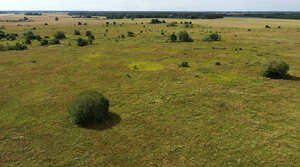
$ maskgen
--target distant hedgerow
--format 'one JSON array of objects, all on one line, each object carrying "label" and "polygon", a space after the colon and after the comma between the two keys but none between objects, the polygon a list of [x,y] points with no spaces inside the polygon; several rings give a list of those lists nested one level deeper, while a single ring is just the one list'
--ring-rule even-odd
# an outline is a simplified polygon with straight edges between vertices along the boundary
[{"label": "distant hedgerow", "polygon": [[98,92],[97,91],[89,90],[90,91],[85,91],[81,93],[76,97],[68,108],[68,110],[67,110],[70,114],[72,118],[74,124],[76,124],[80,126],[85,126],[92,123],[96,122],[100,122],[105,120],[108,114],[109,110],[109,101],[105,96]]}]

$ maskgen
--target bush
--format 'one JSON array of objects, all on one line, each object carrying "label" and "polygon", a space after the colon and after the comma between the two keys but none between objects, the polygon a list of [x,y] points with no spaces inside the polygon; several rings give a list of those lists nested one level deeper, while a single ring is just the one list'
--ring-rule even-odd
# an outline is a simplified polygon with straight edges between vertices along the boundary
[{"label": "bush", "polygon": [[276,60],[273,60],[265,62],[262,65],[262,76],[266,77],[271,78],[277,79],[284,78],[287,76],[287,72],[289,71],[289,65],[283,61]]},{"label": "bush", "polygon": [[179,64],[179,67],[190,67],[188,62],[183,62]]},{"label": "bush", "polygon": [[3,38],[7,37],[6,36],[5,32],[1,31],[0,32],[0,40]]},{"label": "bush", "polygon": [[59,32],[56,33],[55,36],[56,39],[65,39],[66,37],[64,32],[59,31]]},{"label": "bush", "polygon": [[39,41],[41,41],[41,39],[42,39],[40,35],[36,35],[34,38]]},{"label": "bush", "polygon": [[18,36],[18,34],[12,33],[11,34],[7,34],[6,37],[6,39],[11,41],[16,40],[16,39]]},{"label": "bush", "polygon": [[68,109],[68,112],[71,114],[73,122],[74,123],[80,126],[85,126],[96,121],[99,122],[105,120],[108,114],[109,110],[109,103],[108,99],[101,94],[96,91],[88,90],[90,91],[85,91],[81,93],[75,98],[71,104]]},{"label": "bush", "polygon": [[86,36],[88,36],[92,35],[92,32],[90,31],[86,31]]},{"label": "bush", "polygon": [[80,22],[78,22],[79,27],[81,25],[83,24]]},{"label": "bush", "polygon": [[88,45],[88,41],[81,38],[80,38],[78,39],[77,40],[77,45],[82,47],[83,46],[87,46]]},{"label": "bush", "polygon": [[132,32],[128,32],[127,35],[129,37],[134,37],[136,35]]},{"label": "bush", "polygon": [[179,34],[179,40],[182,42],[193,42],[193,40],[186,31],[181,31]]},{"label": "bush", "polygon": [[81,35],[81,32],[78,30],[74,30],[74,35]]},{"label": "bush", "polygon": [[212,33],[206,36],[203,40],[206,41],[221,41],[221,35],[216,32],[217,33]]},{"label": "bush", "polygon": [[175,33],[174,33],[170,35],[170,38],[171,42],[175,42],[177,39],[177,35],[176,37]]},{"label": "bush", "polygon": [[60,41],[57,39],[53,39],[49,42],[51,45],[55,45],[60,44]]},{"label": "bush", "polygon": [[33,32],[29,31],[27,32],[25,32],[24,35],[25,39],[28,40],[32,40],[36,39],[36,37]]},{"label": "bush", "polygon": [[41,41],[40,44],[42,46],[48,45],[49,41],[48,43],[48,40],[45,39]]},{"label": "bush", "polygon": [[272,26],[266,25],[265,24],[265,28],[270,29],[271,27]]},{"label": "bush", "polygon": [[31,45],[29,44],[31,44],[31,40],[27,39],[25,40],[25,44]]}]

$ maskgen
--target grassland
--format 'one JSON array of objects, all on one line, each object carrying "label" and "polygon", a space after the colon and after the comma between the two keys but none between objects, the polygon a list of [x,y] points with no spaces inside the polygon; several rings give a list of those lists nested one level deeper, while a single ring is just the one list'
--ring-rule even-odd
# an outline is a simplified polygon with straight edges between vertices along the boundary
[{"label": "grassland", "polygon": [[[55,15],[31,16],[32,22],[12,23],[0,22],[0,27],[5,26],[4,32],[21,34],[20,41],[24,32],[31,31],[42,36],[53,36],[56,31],[64,31],[68,38],[61,41],[62,45],[48,46],[41,46],[35,41],[26,51],[12,51],[0,52],[0,167],[21,166],[31,167],[38,166],[111,166],[115,167],[136,166],[195,166],[248,167],[300,166],[300,20],[289,20],[242,18],[227,18],[219,20],[192,20],[194,28],[186,28],[180,24],[176,27],[166,27],[167,24],[149,25],[150,19],[117,20],[74,19],[66,15],[59,15],[60,21],[54,22]],[[79,128],[71,123],[70,115],[65,111],[73,98],[82,91],[91,89],[100,91],[110,99],[111,105],[110,110],[116,117],[110,124],[95,125],[88,128]],[[271,59],[280,59],[286,61],[290,66],[289,74],[295,77],[291,80],[275,80],[264,78],[259,75],[261,62]],[[77,36],[72,35],[76,28],[83,33],[88,30],[92,31],[96,38],[95,44],[85,47],[76,46]],[[185,29],[195,41],[191,43],[176,42],[172,43],[166,42],[168,35]],[[222,42],[202,42],[205,35],[216,31],[222,34]],[[129,31],[135,32],[136,37],[118,38]],[[0,15],[0,19],[24,17],[20,15]],[[179,68],[178,64],[184,61],[189,62],[190,68]],[[115,21],[118,25],[104,25],[107,21],[111,22]],[[87,26],[77,26],[78,21],[87,23]],[[264,29],[268,23],[273,29]],[[165,19],[170,23],[176,19]],[[166,35],[160,35],[163,29]],[[220,62],[221,66],[216,66],[216,62]]]}]

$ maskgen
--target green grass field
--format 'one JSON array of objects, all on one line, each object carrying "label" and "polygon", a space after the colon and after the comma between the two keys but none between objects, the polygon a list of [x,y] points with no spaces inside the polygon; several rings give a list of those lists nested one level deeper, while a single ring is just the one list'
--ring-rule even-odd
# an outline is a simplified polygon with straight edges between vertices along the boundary
[{"label": "green grass field", "polygon": [[[0,52],[0,167],[22,166],[27,167],[61,166],[120,167],[144,166],[175,167],[187,166],[224,167],[296,167],[300,165],[300,21],[292,20],[241,18],[228,18],[217,20],[178,20],[166,19],[167,22],[178,21],[193,21],[194,28],[186,28],[181,23],[176,27],[168,27],[164,24],[150,25],[150,19],[118,20],[77,19],[64,15],[59,15],[60,21],[54,22],[55,15],[29,17],[35,21],[26,23],[12,23],[0,22],[0,26],[6,27],[1,31],[20,34],[19,41],[24,41],[22,34],[28,31],[52,38],[55,32],[64,31],[68,37],[60,45],[40,46],[36,40],[24,51],[8,51]],[[115,115],[113,122],[96,125],[86,128],[80,128],[72,124],[70,115],[66,111],[73,98],[81,92],[90,89],[102,92],[110,101],[110,111]],[[262,78],[260,74],[261,62],[273,59],[285,60],[290,66],[289,74],[294,76],[292,80]],[[78,47],[75,40],[79,37],[72,35],[75,29],[80,30],[83,35],[88,30],[92,31],[96,38],[94,44],[84,47]],[[170,34],[177,33],[185,29],[195,42],[166,42]],[[222,36],[222,42],[203,42],[204,35],[218,31]],[[128,31],[134,32],[137,37],[118,38],[122,34],[127,35]],[[0,19],[24,17],[21,15],[0,15]],[[189,62],[190,68],[179,68],[178,64],[184,61]],[[104,25],[107,21],[111,22],[115,21],[118,25]],[[89,24],[86,26],[77,26],[78,21]],[[265,29],[265,25],[270,25],[273,29]],[[166,35],[160,35],[163,30]],[[3,39],[0,44],[6,44]],[[216,62],[222,63],[217,67]]]}]

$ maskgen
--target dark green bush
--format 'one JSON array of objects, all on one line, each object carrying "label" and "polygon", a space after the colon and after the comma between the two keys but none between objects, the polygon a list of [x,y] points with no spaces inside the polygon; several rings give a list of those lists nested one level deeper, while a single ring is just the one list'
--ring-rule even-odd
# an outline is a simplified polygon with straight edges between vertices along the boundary
[{"label": "dark green bush", "polygon": [[65,39],[66,37],[64,32],[58,31],[60,32],[55,33],[55,38],[58,39]]},{"label": "dark green bush", "polygon": [[177,35],[176,37],[175,33],[174,33],[170,35],[170,38],[171,42],[175,42],[177,39]]},{"label": "dark green bush", "polygon": [[5,32],[1,31],[0,32],[0,40],[3,38],[7,37],[6,36]]},{"label": "dark green bush", "polygon": [[31,44],[31,40],[27,39],[25,40],[25,44],[31,45],[29,44]]},{"label": "dark green bush", "polygon": [[74,35],[81,35],[81,32],[78,30],[74,30]]},{"label": "dark green bush", "polygon": [[25,39],[28,40],[32,40],[36,39],[36,37],[33,32],[29,31],[27,32],[25,32],[24,35]]},{"label": "dark green bush", "polygon": [[216,32],[217,33],[212,33],[204,37],[206,38],[202,39],[205,41],[221,41],[221,35],[220,34]]},{"label": "dark green bush", "polygon": [[40,35],[36,35],[35,38],[36,40],[41,41],[41,39],[42,39]]},{"label": "dark green bush", "polygon": [[79,27],[81,25],[83,24],[80,22],[78,22]]},{"label": "dark green bush", "polygon": [[81,38],[80,38],[78,39],[77,40],[77,45],[82,47],[83,46],[87,46],[88,45],[88,41]]},{"label": "dark green bush", "polygon": [[81,93],[75,98],[71,104],[68,109],[68,112],[71,114],[73,122],[74,123],[80,126],[85,126],[92,123],[97,122],[104,121],[108,114],[109,110],[109,103],[108,99],[101,94],[96,91],[88,90],[90,91],[85,91]]},{"label": "dark green bush", "polygon": [[193,42],[193,40],[186,31],[181,31],[179,34],[179,40],[182,42]]},{"label": "dark green bush", "polygon": [[272,26],[266,25],[265,24],[265,28],[270,29],[271,27]]},{"label": "dark green bush", "polygon": [[271,78],[277,79],[284,78],[286,77],[289,70],[289,65],[283,61],[277,60],[272,60],[270,61],[264,62],[262,65],[262,76],[266,77]]},{"label": "dark green bush", "polygon": [[48,45],[49,41],[48,43],[48,40],[44,39],[40,41],[40,45],[43,46]]},{"label": "dark green bush", "polygon": [[90,31],[86,31],[86,36],[88,36],[92,35],[92,32]]},{"label": "dark green bush", "polygon": [[179,64],[179,67],[190,67],[188,62],[183,62]]},{"label": "dark green bush", "polygon": [[56,39],[51,39],[53,40],[50,40],[49,44],[54,45],[60,44],[60,40]]},{"label": "dark green bush", "polygon": [[12,33],[10,34],[6,34],[6,39],[12,41],[16,40],[18,36],[18,34]]}]

